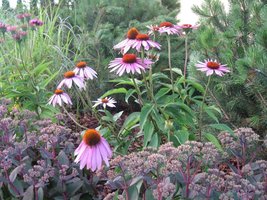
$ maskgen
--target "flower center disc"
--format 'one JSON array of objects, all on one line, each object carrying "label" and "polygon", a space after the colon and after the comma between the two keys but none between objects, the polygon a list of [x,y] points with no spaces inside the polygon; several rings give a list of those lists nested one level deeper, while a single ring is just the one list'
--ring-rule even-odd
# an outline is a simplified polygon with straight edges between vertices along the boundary
[{"label": "flower center disc", "polygon": [[102,101],[100,102],[104,103],[108,103],[109,101],[109,100],[105,98],[100,100]]},{"label": "flower center disc", "polygon": [[67,71],[69,72],[65,72],[64,75],[65,78],[71,78],[75,76],[75,73],[72,71]]},{"label": "flower center disc", "polygon": [[83,140],[86,144],[90,146],[94,146],[98,144],[100,142],[101,138],[100,134],[99,133],[99,132],[94,129],[90,129],[86,130],[86,131],[83,136]]},{"label": "flower center disc", "polygon": [[135,28],[131,28],[127,33],[127,38],[130,39],[136,39],[136,37],[138,34],[139,33],[137,29]]},{"label": "flower center disc", "polygon": [[210,61],[210,62],[207,63],[207,67],[211,69],[218,69],[220,65],[219,63]]},{"label": "flower center disc", "polygon": [[164,22],[160,23],[159,27],[173,27],[173,24],[169,22]]},{"label": "flower center disc", "polygon": [[76,67],[79,68],[85,68],[86,66],[86,62],[80,62],[76,64]]},{"label": "flower center disc", "polygon": [[183,28],[191,28],[193,26],[190,24],[183,24],[183,26],[182,24]]},{"label": "flower center disc", "polygon": [[149,36],[146,34],[138,34],[136,37],[136,39],[141,40],[149,40]]},{"label": "flower center disc", "polygon": [[53,92],[58,95],[63,93],[63,90],[59,89],[57,89]]},{"label": "flower center disc", "polygon": [[134,54],[125,54],[122,59],[124,61],[122,62],[129,63],[135,63],[136,61],[136,55]]}]

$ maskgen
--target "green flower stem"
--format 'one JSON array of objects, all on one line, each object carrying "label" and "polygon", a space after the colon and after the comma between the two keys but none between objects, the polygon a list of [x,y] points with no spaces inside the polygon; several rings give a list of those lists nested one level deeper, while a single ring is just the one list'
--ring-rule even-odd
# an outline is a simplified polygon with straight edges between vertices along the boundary
[{"label": "green flower stem", "polygon": [[135,79],[131,73],[131,77],[133,81],[134,86],[136,90],[138,97],[138,101],[141,107],[143,104],[143,100],[142,100],[140,88],[138,86],[135,80]]},{"label": "green flower stem", "polygon": [[86,130],[88,129],[84,126],[83,126],[77,122],[77,120],[73,118],[70,114],[63,105],[62,107],[64,111],[68,116],[75,124],[81,128],[84,128],[82,129]]},{"label": "green flower stem", "polygon": [[[153,92],[151,88],[151,83],[149,84],[146,78],[146,76],[144,72],[142,71],[141,71],[143,78],[144,83],[147,91],[148,97],[150,97],[150,100],[154,99],[153,98],[152,92],[153,94]],[[142,63],[144,63],[144,48],[142,47],[141,55]],[[150,78],[149,81],[150,83]],[[151,70],[151,67],[150,68]]]},{"label": "green flower stem", "polygon": [[209,76],[208,81],[206,85],[206,87],[203,95],[203,99],[201,105],[200,111],[199,124],[199,141],[203,140],[202,139],[202,134],[203,118],[203,110],[206,97],[207,93],[211,78],[211,76]]},{"label": "green flower stem", "polygon": [[168,50],[168,61],[170,73],[171,79],[172,90],[172,94],[174,94],[174,84],[172,68],[171,61],[171,47],[170,38],[168,34],[167,36]]},{"label": "green flower stem", "polygon": [[[86,91],[85,93],[86,99],[88,103],[86,104],[88,105],[92,108],[91,109],[93,115],[97,120],[101,126],[107,126],[113,134],[114,135],[116,136],[116,140],[119,142],[120,141],[118,136],[118,132],[119,132],[116,127],[116,123],[114,128],[113,125],[107,122],[104,122],[98,112],[93,106],[91,99],[88,93]],[[106,113],[106,108],[104,108],[104,112]]]},{"label": "green flower stem", "polygon": [[187,69],[188,55],[188,38],[186,34],[185,36],[185,54],[184,69],[184,84],[186,80]]}]

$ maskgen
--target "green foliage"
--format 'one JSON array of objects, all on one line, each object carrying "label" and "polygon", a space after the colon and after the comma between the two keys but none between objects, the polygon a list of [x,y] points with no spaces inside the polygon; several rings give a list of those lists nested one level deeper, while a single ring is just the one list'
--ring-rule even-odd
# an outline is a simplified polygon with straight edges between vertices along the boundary
[{"label": "green foliage", "polygon": [[[266,68],[267,59],[266,54],[267,20],[266,22],[267,10],[266,3],[259,1],[241,0],[233,1],[229,1],[230,5],[228,12],[218,0],[205,0],[202,6],[194,6],[193,11],[202,17],[200,19],[202,25],[196,35],[196,40],[192,46],[194,51],[198,51],[198,59],[201,60],[211,58],[216,59],[223,64],[227,64],[231,70],[231,76],[226,77],[227,81],[222,83],[221,80],[214,80],[212,84],[215,86],[210,91],[215,97],[214,102],[224,110],[224,116],[227,121],[230,121],[240,127],[240,125],[253,127],[261,132],[266,130],[267,126],[266,122],[267,118],[267,73]],[[198,76],[195,72],[191,71],[191,76],[197,76],[200,81],[203,81],[203,78]]]},{"label": "green foliage", "polygon": [[[46,104],[51,94],[51,89],[53,92],[56,78],[62,68],[73,64],[68,57],[74,52],[71,48],[73,41],[78,40],[73,31],[73,29],[70,24],[63,20],[59,21],[58,10],[54,10],[54,12],[49,14],[44,10],[39,17],[45,22],[43,27],[30,27],[27,23],[29,21],[15,20],[14,13],[9,13],[7,12],[0,17],[7,23],[20,26],[22,25],[26,26],[27,36],[21,40],[15,40],[10,32],[6,32],[3,36],[5,40],[2,42],[0,50],[2,56],[0,62],[1,67],[0,72],[1,79],[0,86],[0,93],[5,96],[14,100],[14,103],[24,108],[33,110],[41,117],[51,117],[57,110]],[[62,64],[58,64],[62,61]],[[75,54],[74,59],[77,54]]]}]

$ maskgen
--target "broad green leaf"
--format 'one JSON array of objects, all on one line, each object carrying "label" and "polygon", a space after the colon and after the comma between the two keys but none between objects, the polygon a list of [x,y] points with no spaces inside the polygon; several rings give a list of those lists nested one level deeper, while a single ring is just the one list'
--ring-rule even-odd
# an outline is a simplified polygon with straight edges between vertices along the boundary
[{"label": "broad green leaf", "polygon": [[131,79],[129,78],[117,78],[113,80],[111,80],[108,82],[119,83],[115,85],[124,85],[122,84],[127,85],[132,85],[133,86],[134,85]]},{"label": "broad green leaf", "polygon": [[101,96],[101,98],[104,98],[113,94],[117,94],[122,93],[126,94],[127,92],[128,91],[124,88],[115,88],[117,89],[112,89],[108,91]]},{"label": "broad green leaf", "polygon": [[58,76],[59,72],[60,71],[56,72],[43,81],[39,84],[41,86],[39,87],[45,88],[54,78]]},{"label": "broad green leaf", "polygon": [[188,131],[184,130],[179,130],[174,133],[174,134],[180,144],[181,145],[185,143],[185,142],[189,140],[189,135],[190,135]]},{"label": "broad green leaf", "polygon": [[128,116],[124,122],[123,126],[121,127],[129,129],[137,123],[138,123],[138,122],[140,119],[140,112],[134,112],[132,113]]},{"label": "broad green leaf", "polygon": [[113,119],[115,122],[121,117],[124,111],[121,111],[121,112],[114,114]]},{"label": "broad green leaf", "polygon": [[20,173],[20,172],[22,168],[21,166],[18,166],[14,169],[13,169],[9,176],[10,181],[13,182],[14,182],[16,178],[18,173]]},{"label": "broad green leaf", "polygon": [[144,126],[143,132],[144,134],[144,146],[145,148],[150,141],[151,141],[152,136],[154,132],[154,128],[153,124],[149,121],[148,120]]},{"label": "broad green leaf", "polygon": [[32,184],[31,186],[29,186],[23,195],[23,199],[21,200],[33,200],[34,198],[34,188]]},{"label": "broad green leaf", "polygon": [[129,98],[136,92],[135,89],[129,89],[125,95],[125,101],[128,103]]},{"label": "broad green leaf", "polygon": [[43,200],[44,194],[43,188],[41,187],[39,187],[38,190],[38,200]]},{"label": "broad green leaf", "polygon": [[145,194],[145,199],[151,200],[155,200],[153,194],[152,190],[150,189],[146,189]]},{"label": "broad green leaf", "polygon": [[204,135],[208,141],[210,141],[214,146],[215,144],[215,146],[218,150],[223,151],[222,147],[221,146],[219,141],[218,140],[213,134],[209,133],[205,133]]},{"label": "broad green leaf", "polygon": [[59,163],[59,164],[64,165],[69,165],[69,161],[68,157],[63,150],[61,150],[58,155],[57,159]]},{"label": "broad green leaf", "polygon": [[205,90],[202,85],[192,80],[188,79],[186,80],[188,84],[189,83],[191,85],[200,92],[203,93],[204,93],[204,89]]},{"label": "broad green leaf", "polygon": [[170,90],[170,88],[162,88],[156,93],[155,98],[156,100],[167,94]]},{"label": "broad green leaf", "polygon": [[153,135],[149,144],[149,146],[154,147],[158,147],[159,145],[159,138],[157,133],[153,134]]},{"label": "broad green leaf", "polygon": [[72,196],[82,187],[83,183],[83,181],[79,180],[74,182],[73,182],[66,185],[66,191],[70,194],[68,195]]},{"label": "broad green leaf", "polygon": [[32,74],[36,76],[38,76],[45,71],[48,71],[49,73],[48,66],[53,62],[49,62],[45,63],[41,63],[35,67],[32,71]]},{"label": "broad green leaf", "polygon": [[213,128],[218,130],[227,131],[233,136],[234,136],[234,132],[233,131],[230,127],[225,124],[210,124],[209,126]]},{"label": "broad green leaf", "polygon": [[148,117],[150,113],[153,109],[154,106],[151,104],[146,104],[142,109],[140,115],[140,126],[141,130],[142,130],[144,126],[147,121]]},{"label": "broad green leaf", "polygon": [[204,105],[204,110],[208,115],[209,117],[218,123],[219,123],[219,121],[217,117],[216,116],[213,111],[215,110],[210,108],[211,107],[205,106]]}]

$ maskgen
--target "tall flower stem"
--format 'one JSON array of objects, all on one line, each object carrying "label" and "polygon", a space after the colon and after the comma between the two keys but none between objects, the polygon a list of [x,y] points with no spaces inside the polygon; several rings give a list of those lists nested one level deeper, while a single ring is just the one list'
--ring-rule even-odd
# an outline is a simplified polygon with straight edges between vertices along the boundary
[{"label": "tall flower stem", "polygon": [[173,80],[174,82],[173,78],[173,74],[171,62],[171,48],[170,37],[167,35],[168,52],[168,63],[170,72],[171,80],[172,90],[172,94],[174,94],[174,84]]},{"label": "tall flower stem", "polygon": [[206,97],[207,93],[211,78],[211,76],[209,76],[208,81],[206,85],[205,92],[204,90],[203,98],[200,109],[199,125],[199,141],[203,140],[202,139],[202,134],[203,118],[203,110]]},{"label": "tall flower stem", "polygon": [[137,84],[134,77],[133,76],[132,74],[131,77],[133,81],[134,86],[136,90],[138,96],[138,100],[141,107],[143,105],[143,101],[141,96],[141,92],[140,89]]},{"label": "tall flower stem", "polygon": [[188,55],[188,38],[186,34],[185,36],[185,54],[184,69],[184,76],[186,82],[187,69]]},{"label": "tall flower stem", "polygon": [[86,130],[88,129],[84,126],[83,126],[77,122],[77,120],[73,118],[70,114],[63,105],[62,107],[64,111],[68,116],[76,125],[85,130]]}]

